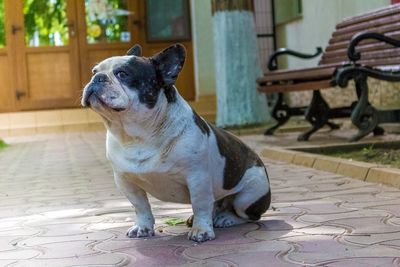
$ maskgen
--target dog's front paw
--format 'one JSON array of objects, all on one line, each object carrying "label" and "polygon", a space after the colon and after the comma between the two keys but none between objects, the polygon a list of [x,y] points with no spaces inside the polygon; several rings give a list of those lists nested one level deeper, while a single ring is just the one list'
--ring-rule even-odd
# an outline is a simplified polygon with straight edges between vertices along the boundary
[{"label": "dog's front paw", "polygon": [[198,242],[204,242],[206,241],[215,239],[215,235],[213,229],[206,229],[195,227],[193,227],[188,234],[188,239],[191,240]]},{"label": "dog's front paw", "polygon": [[128,230],[126,235],[131,238],[149,237],[154,236],[154,229],[152,228],[136,226],[137,225],[133,226]]}]

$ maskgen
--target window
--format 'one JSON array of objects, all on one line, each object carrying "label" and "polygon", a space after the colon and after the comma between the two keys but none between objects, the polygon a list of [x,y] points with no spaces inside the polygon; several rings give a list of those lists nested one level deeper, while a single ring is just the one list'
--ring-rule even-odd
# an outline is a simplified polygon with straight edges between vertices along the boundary
[{"label": "window", "polygon": [[0,0],[0,47],[4,47],[6,43],[5,36],[5,26],[4,21],[5,23],[4,5],[4,0]]},{"label": "window", "polygon": [[280,24],[289,22],[295,19],[301,18],[302,16],[302,1],[300,0],[275,0],[275,14],[276,24]]},{"label": "window", "polygon": [[146,0],[147,35],[148,41],[167,41],[190,40],[190,26],[189,5],[188,0]]},{"label": "window", "polygon": [[133,15],[128,9],[128,0],[85,0],[87,42],[91,44],[98,43],[126,42],[130,42],[131,38],[131,34],[128,28],[128,16]]},{"label": "window", "polygon": [[69,40],[66,9],[66,0],[24,0],[24,7],[23,7],[25,31],[25,41],[27,46],[35,47],[40,46],[59,46],[68,45]]}]

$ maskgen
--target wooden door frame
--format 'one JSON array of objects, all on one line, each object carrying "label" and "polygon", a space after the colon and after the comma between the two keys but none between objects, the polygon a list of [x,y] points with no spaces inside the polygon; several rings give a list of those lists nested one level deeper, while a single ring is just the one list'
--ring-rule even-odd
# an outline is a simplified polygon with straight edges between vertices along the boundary
[{"label": "wooden door frame", "polygon": [[[14,67],[13,60],[16,52],[14,48],[15,44],[12,33],[11,34],[12,20],[14,10],[11,6],[15,6],[15,2],[11,0],[4,0],[3,5],[4,3],[4,11],[5,43],[5,47],[0,49],[0,54],[7,56],[10,67],[10,74],[12,77],[16,77],[16,68]],[[10,88],[7,89],[12,97],[8,100],[9,104],[5,107],[1,107],[0,112],[5,111],[12,111],[16,110],[16,106],[15,91],[17,79],[10,78]]]},{"label": "wooden door frame", "polygon": [[[26,94],[21,100],[14,99],[15,106],[15,110],[31,110],[68,107],[75,106],[80,96],[80,87],[79,81],[81,80],[80,76],[79,57],[76,27],[77,26],[75,9],[76,0],[66,0],[67,4],[66,8],[68,25],[73,24],[72,29],[70,26],[68,34],[68,46],[50,46],[28,47],[25,42],[25,30],[23,10],[23,1],[6,0],[10,6],[7,10],[13,19],[7,22],[8,33],[7,36],[12,44],[12,49],[13,75],[15,78],[14,91],[19,90]],[[71,79],[71,91],[73,95],[71,100],[53,98],[50,105],[49,100],[29,100],[29,84],[27,58],[28,54],[40,53],[45,52],[49,53],[62,52],[69,52],[69,59]],[[10,30],[13,24],[20,28],[16,34],[12,34]],[[75,34],[71,33],[75,30]]]}]

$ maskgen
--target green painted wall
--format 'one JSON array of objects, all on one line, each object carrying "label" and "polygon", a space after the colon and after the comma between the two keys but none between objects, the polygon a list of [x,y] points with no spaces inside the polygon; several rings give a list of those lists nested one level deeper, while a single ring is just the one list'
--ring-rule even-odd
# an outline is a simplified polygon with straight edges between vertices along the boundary
[{"label": "green painted wall", "polygon": [[213,34],[213,24],[211,10],[211,0],[191,0],[192,24],[193,47],[194,51],[195,78],[196,80],[196,96],[215,94],[215,68],[214,57]]},{"label": "green painted wall", "polygon": [[[349,17],[386,6],[390,5],[390,0],[306,0],[302,0],[302,9],[303,13],[301,18],[277,26],[277,39],[278,47],[287,47],[299,51],[307,53],[314,53],[317,46],[321,46],[324,48],[327,44],[335,25],[344,18]],[[308,60],[303,60],[287,57],[280,62],[280,67],[297,68],[310,66],[314,66],[318,63],[318,59]],[[278,6],[281,0],[276,0]]]}]

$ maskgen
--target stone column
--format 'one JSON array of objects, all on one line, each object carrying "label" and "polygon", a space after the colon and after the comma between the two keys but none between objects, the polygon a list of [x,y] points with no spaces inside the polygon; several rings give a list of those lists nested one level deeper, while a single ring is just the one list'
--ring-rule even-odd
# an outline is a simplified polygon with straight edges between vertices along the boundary
[{"label": "stone column", "polygon": [[223,127],[251,125],[266,122],[269,117],[265,95],[258,93],[256,89],[256,80],[262,73],[258,55],[257,37],[256,36],[252,0],[212,0],[213,23],[214,35],[214,47],[216,74],[217,112],[217,125]]}]

